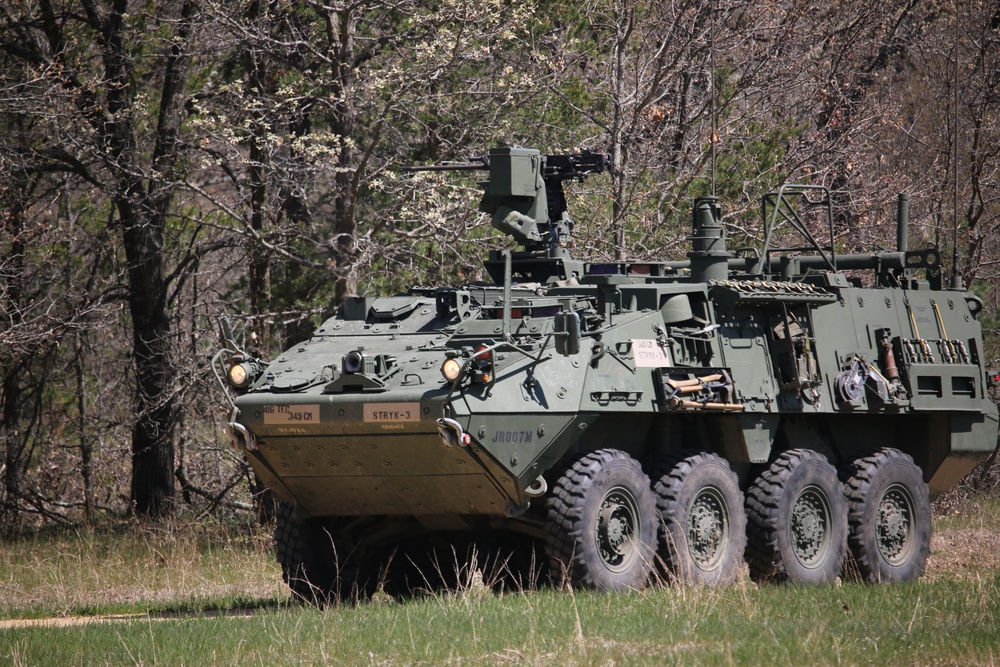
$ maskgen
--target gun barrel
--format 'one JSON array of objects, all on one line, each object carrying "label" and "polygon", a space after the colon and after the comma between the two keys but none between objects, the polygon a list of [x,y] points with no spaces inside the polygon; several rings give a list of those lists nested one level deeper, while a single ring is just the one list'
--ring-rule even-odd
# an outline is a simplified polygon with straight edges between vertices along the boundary
[{"label": "gun barrel", "polygon": [[606,154],[596,153],[586,151],[582,153],[566,155],[550,155],[546,156],[545,176],[550,177],[573,178],[592,173],[600,173],[607,170],[609,159]]},{"label": "gun barrel", "polygon": [[404,166],[399,169],[403,172],[419,172],[428,171],[432,172],[445,171],[467,171],[486,170],[490,169],[488,160],[485,158],[480,158],[477,162],[471,163],[466,163],[446,164],[423,166],[414,165]]},{"label": "gun barrel", "polygon": [[[609,157],[605,154],[586,151],[582,153],[565,155],[547,155],[543,174],[545,178],[560,180],[580,177],[593,173],[598,173],[608,170]],[[471,163],[449,163],[434,165],[412,165],[400,167],[400,171],[406,173],[418,172],[467,171],[490,170],[490,160],[488,156],[470,157]]]}]

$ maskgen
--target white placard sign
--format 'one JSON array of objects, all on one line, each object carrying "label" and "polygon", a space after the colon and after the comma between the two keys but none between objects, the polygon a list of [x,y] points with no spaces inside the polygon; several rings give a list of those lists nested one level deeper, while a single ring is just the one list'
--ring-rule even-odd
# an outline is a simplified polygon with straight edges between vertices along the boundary
[{"label": "white placard sign", "polygon": [[668,347],[656,340],[640,339],[632,339],[632,352],[636,367],[653,368],[673,366]]}]

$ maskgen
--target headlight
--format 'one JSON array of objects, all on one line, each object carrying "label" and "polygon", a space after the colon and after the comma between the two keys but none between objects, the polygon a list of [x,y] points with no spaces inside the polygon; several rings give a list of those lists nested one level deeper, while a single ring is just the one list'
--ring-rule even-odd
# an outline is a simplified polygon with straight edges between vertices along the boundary
[{"label": "headlight", "polygon": [[249,364],[244,362],[232,365],[229,369],[228,374],[228,378],[229,382],[233,388],[242,390],[248,388],[252,383],[254,378],[254,374]]},{"label": "headlight", "polygon": [[456,358],[450,358],[445,360],[441,367],[441,372],[446,381],[450,383],[455,381],[461,373],[462,365]]}]

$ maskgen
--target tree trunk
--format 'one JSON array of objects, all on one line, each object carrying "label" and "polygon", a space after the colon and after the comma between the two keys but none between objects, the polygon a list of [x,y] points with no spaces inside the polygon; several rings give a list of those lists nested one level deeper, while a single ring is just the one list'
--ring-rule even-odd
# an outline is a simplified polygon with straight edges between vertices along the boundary
[{"label": "tree trunk", "polygon": [[93,447],[87,424],[86,387],[84,363],[85,346],[83,341],[84,333],[79,331],[76,336],[75,345],[74,369],[76,374],[77,394],[78,425],[81,456],[81,474],[83,482],[85,517],[88,525],[92,525],[96,519],[96,507],[93,484]]},{"label": "tree trunk", "polygon": [[5,534],[16,534],[20,527],[20,506],[23,482],[23,443],[18,426],[20,422],[20,371],[12,366],[8,372],[4,374],[2,389],[2,422],[0,422],[0,444],[4,449],[3,470],[3,483],[4,487],[2,511],[2,529]]},{"label": "tree trunk", "polygon": [[[251,314],[256,318],[251,329],[258,335],[257,341],[247,340],[250,354],[267,357],[275,346],[272,337],[273,330],[267,315],[271,310],[270,251],[255,241],[250,241],[248,273],[248,296]],[[265,114],[258,109],[254,111],[249,147],[250,228],[260,237],[265,234],[265,208],[268,190],[269,155],[263,147],[269,129]],[[247,96],[254,100],[265,99],[273,92],[267,89],[267,62],[265,53],[250,49],[246,55],[248,77],[245,84]],[[276,501],[272,493],[257,477],[252,468],[247,464],[252,499],[260,526],[268,525],[275,519]],[[260,1],[250,2],[247,12],[247,19],[252,23],[259,22],[262,9]]]},{"label": "tree trunk", "polygon": [[[0,368],[3,372],[2,383],[0,387],[0,410],[0,445],[3,449],[3,503],[0,507],[0,526],[6,534],[19,532],[21,520],[20,509],[23,492],[24,468],[24,443],[19,426],[21,422],[21,386],[22,368],[29,356],[14,349],[11,357],[3,360],[4,364]],[[23,308],[22,299],[22,282],[25,270],[24,208],[14,195],[13,201],[8,199],[5,213],[0,213],[0,217],[11,239],[10,256],[5,262],[6,293],[12,328],[16,328],[21,324]],[[21,187],[14,187],[12,193],[21,192]]]},{"label": "tree trunk", "polygon": [[83,0],[89,20],[100,33],[107,100],[107,115],[100,114],[95,125],[107,150],[107,165],[116,184],[112,197],[119,216],[126,259],[129,288],[129,307],[133,328],[133,355],[136,377],[135,409],[136,417],[132,434],[132,473],[131,496],[133,510],[140,516],[160,517],[169,514],[175,493],[174,474],[174,433],[177,416],[174,366],[172,362],[164,235],[174,189],[188,59],[183,51],[190,35],[195,6],[192,0],[185,0],[180,9],[175,35],[166,57],[147,189],[144,185],[141,153],[134,119],[138,111],[131,84],[134,77],[133,59],[123,35],[127,1],[114,0],[107,6],[97,6],[93,0]]},{"label": "tree trunk", "polygon": [[135,407],[137,412],[132,434],[132,478],[131,495],[134,511],[139,515],[157,517],[168,514],[175,493],[173,440],[175,404],[173,387],[174,369],[170,356],[170,324],[166,307],[166,283],[164,278],[162,230],[150,216],[137,215],[132,207],[123,201],[119,205],[130,286],[129,306],[132,319],[136,386]]}]

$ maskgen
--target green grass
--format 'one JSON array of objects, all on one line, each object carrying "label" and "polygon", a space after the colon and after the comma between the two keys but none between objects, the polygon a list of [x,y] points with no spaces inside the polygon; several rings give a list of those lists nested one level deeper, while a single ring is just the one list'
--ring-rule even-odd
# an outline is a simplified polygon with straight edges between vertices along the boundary
[{"label": "green grass", "polygon": [[1000,663],[1000,566],[995,546],[1000,527],[1000,501],[971,501],[966,512],[936,518],[934,551],[927,578],[898,586],[847,585],[815,588],[756,586],[743,577],[736,586],[721,591],[660,586],[640,593],[613,596],[548,590],[497,595],[482,587],[401,602],[387,601],[319,610],[289,603],[265,535],[221,526],[176,526],[165,529],[131,527],[125,530],[42,537],[0,545],[0,608],[5,618],[46,617],[86,613],[133,612],[141,616],[80,625],[0,628],[0,665],[399,665],[989,665]]},{"label": "green grass", "polygon": [[845,664],[995,664],[999,659],[1000,577],[967,582],[940,579],[893,587],[844,586],[839,588],[737,587],[722,591],[663,589],[617,596],[547,591],[501,596],[472,594],[424,599],[403,604],[376,604],[324,610],[295,607],[261,611],[249,618],[194,615],[164,621],[154,618],[63,628],[34,628],[0,631],[0,659],[15,665],[178,665],[189,664],[238,665],[362,664],[383,665],[499,664],[538,665],[626,665],[757,664],[780,665]]}]

